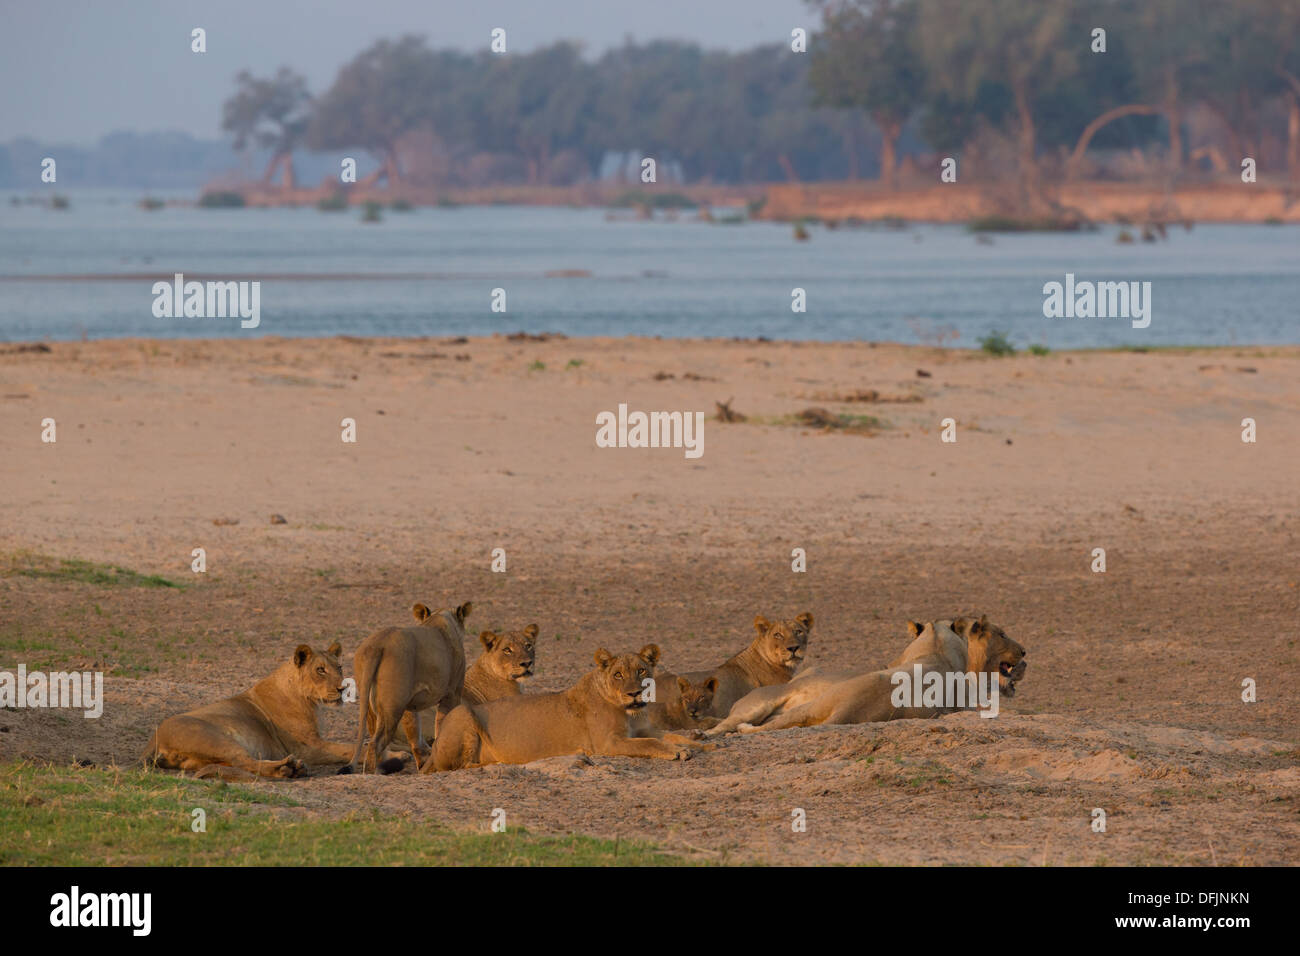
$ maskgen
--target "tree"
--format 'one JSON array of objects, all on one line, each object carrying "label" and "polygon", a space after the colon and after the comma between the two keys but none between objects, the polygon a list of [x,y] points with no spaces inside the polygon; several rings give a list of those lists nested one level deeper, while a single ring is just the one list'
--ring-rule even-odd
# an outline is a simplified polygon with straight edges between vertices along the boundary
[{"label": "tree", "polygon": [[1070,4],[1056,0],[1027,3],[1023,0],[919,0],[918,35],[925,66],[934,90],[967,101],[973,100],[985,84],[1004,86],[1009,92],[1015,118],[1018,161],[1025,196],[1032,204],[1042,204],[1037,161],[1038,146],[1035,99],[1039,91],[1072,77],[1078,70],[1078,57],[1087,49],[1085,37],[1066,36],[1066,28],[1071,19]]},{"label": "tree", "polygon": [[396,146],[401,136],[423,126],[433,127],[438,103],[445,102],[446,88],[439,88],[444,74],[455,75],[455,68],[470,59],[462,54],[432,52],[420,36],[406,35],[395,41],[379,40],[342,68],[331,87],[318,101],[308,131],[308,141],[314,149],[340,149],[359,146],[375,154],[383,164],[373,178],[385,177],[391,187],[401,180]]},{"label": "tree", "polygon": [[474,142],[484,149],[519,152],[527,163],[529,183],[540,183],[552,157],[563,148],[582,149],[594,103],[596,85],[591,74],[593,69],[581,60],[579,47],[563,41],[527,54],[514,54],[486,65],[471,111]]},{"label": "tree", "polygon": [[282,67],[269,79],[258,79],[246,71],[241,71],[236,78],[237,91],[223,106],[223,130],[234,134],[234,147],[239,150],[245,149],[250,142],[272,150],[272,156],[263,176],[263,183],[269,183],[277,167],[283,165],[285,187],[292,188],[295,183],[292,155],[294,148],[301,144],[309,122],[312,98],[304,78],[286,67]]},{"label": "tree", "polygon": [[917,0],[858,0],[852,3],[822,4],[823,28],[814,40],[809,78],[814,104],[864,110],[879,129],[882,140],[880,160],[881,178],[886,187],[893,189],[897,162],[897,144],[904,125],[921,102],[924,80],[916,37]]}]

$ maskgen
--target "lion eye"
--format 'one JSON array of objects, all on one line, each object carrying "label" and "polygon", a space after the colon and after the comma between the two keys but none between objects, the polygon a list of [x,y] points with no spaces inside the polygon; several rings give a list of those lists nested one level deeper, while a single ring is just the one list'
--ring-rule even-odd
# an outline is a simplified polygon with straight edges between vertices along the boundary
[{"label": "lion eye", "polygon": [[317,667],[317,675],[324,676],[326,672],[324,667]]},{"label": "lion eye", "polygon": [[508,648],[506,648],[504,653],[508,656],[513,654],[513,653],[512,649]]}]

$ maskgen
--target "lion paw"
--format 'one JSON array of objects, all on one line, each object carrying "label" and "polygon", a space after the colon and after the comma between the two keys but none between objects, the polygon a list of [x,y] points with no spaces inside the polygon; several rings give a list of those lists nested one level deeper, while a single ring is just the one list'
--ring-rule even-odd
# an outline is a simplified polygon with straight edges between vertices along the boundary
[{"label": "lion paw", "polygon": [[692,751],[688,748],[677,748],[675,754],[675,759],[683,761],[691,759]]},{"label": "lion paw", "polygon": [[278,763],[276,767],[276,776],[284,778],[292,778],[302,773],[305,769],[305,764],[299,759],[292,755],[290,755]]},{"label": "lion paw", "polygon": [[754,732],[758,729],[757,726],[749,723],[740,723],[736,729],[741,733],[750,733]]}]

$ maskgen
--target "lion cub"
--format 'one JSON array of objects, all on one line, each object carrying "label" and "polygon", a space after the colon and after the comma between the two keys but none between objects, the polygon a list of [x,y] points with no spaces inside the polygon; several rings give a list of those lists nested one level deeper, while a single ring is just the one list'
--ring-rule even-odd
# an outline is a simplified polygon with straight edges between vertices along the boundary
[{"label": "lion cub", "polygon": [[688,760],[693,743],[675,735],[665,735],[640,723],[641,712],[646,706],[643,681],[652,676],[660,655],[658,645],[648,644],[635,654],[613,655],[601,647],[595,654],[596,667],[567,690],[553,693],[521,695],[456,708],[445,718],[431,758],[421,772],[443,771],[501,763],[521,764],[547,757],[578,753]]},{"label": "lion cub", "polygon": [[352,766],[361,761],[367,732],[372,735],[368,755],[361,768],[363,772],[373,758],[377,766],[396,732],[399,720],[417,761],[421,753],[420,711],[434,706],[442,714],[459,705],[466,672],[464,622],[473,608],[468,602],[453,609],[430,610],[418,602],[411,610],[420,626],[382,629],[367,637],[355,654],[354,666],[360,710],[357,742],[351,760]]},{"label": "lion cub", "polygon": [[[499,634],[486,630],[478,635],[484,650],[466,672],[461,697],[462,703],[475,704],[522,694],[521,682],[532,677],[535,660],[535,648],[539,627],[534,623],[521,630]],[[425,743],[432,743],[439,731],[443,715],[432,710],[426,710],[421,715],[433,729],[433,736],[425,738]]]},{"label": "lion cub", "polygon": [[654,727],[666,730],[689,729],[704,729],[714,726],[719,719],[710,715],[719,683],[718,678],[710,674],[705,679],[693,681],[686,675],[663,674],[659,684],[668,691],[658,701],[650,703],[644,710],[645,720]]},{"label": "lion cub", "polygon": [[320,737],[319,704],[341,702],[342,671],[339,660],[341,646],[336,642],[322,652],[302,643],[272,674],[241,694],[163,720],[150,740],[143,758],[156,767],[194,772],[199,777],[218,776],[229,780],[248,776],[293,777],[304,770],[305,763],[346,763],[351,752],[347,744],[330,742]]}]

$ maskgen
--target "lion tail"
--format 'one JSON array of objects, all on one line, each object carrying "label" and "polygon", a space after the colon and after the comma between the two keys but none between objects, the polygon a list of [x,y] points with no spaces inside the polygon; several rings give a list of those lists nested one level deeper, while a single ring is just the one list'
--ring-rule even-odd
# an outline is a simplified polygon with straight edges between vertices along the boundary
[{"label": "lion tail", "polygon": [[358,653],[354,659],[359,705],[359,723],[357,740],[351,762],[355,766],[361,759],[364,747],[368,717],[371,707],[371,694],[382,654],[382,648],[375,648],[374,652]]}]

